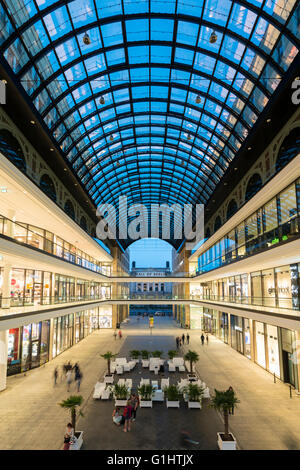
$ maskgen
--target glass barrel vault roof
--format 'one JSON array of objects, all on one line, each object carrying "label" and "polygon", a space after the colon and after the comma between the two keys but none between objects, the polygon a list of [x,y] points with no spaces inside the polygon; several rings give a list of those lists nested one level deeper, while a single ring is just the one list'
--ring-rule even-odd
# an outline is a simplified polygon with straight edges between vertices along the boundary
[{"label": "glass barrel vault roof", "polygon": [[[206,202],[277,88],[299,51],[300,5],[296,0],[63,0],[0,0],[0,45],[2,54],[25,90],[67,159],[95,203],[115,203],[120,194],[127,195],[129,203],[187,203]],[[215,30],[217,41],[211,44],[210,37]],[[91,44],[85,44],[83,38],[87,32]],[[202,102],[195,102],[198,94]],[[99,103],[103,95],[105,104]]]}]

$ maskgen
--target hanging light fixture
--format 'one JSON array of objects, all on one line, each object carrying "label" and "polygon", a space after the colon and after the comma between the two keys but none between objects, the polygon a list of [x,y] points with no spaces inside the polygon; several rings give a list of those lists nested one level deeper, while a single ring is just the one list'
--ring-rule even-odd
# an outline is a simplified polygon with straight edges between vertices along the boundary
[{"label": "hanging light fixture", "polygon": [[101,96],[99,102],[102,106],[103,105],[105,104],[105,100],[104,96]]},{"label": "hanging light fixture", "polygon": [[201,96],[199,95],[197,95],[196,100],[195,100],[197,104],[200,104],[201,102]]},{"label": "hanging light fixture", "polygon": [[83,42],[86,46],[87,45],[91,44],[91,40],[90,37],[86,31],[83,37]]},{"label": "hanging light fixture", "polygon": [[210,36],[209,42],[212,44],[216,42],[217,40],[217,35],[215,31],[213,31]]}]

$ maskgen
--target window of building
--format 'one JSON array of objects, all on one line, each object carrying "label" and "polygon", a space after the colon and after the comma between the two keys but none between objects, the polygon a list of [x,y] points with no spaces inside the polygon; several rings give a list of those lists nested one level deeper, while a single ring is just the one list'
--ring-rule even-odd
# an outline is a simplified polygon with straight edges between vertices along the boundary
[{"label": "window of building", "polygon": [[245,200],[246,202],[249,200],[261,189],[262,185],[262,180],[259,174],[257,173],[253,175],[252,175],[247,185],[245,196]]},{"label": "window of building", "polygon": [[52,179],[46,174],[45,174],[41,177],[40,182],[40,186],[44,193],[54,201],[56,201],[57,197],[54,183]]},{"label": "window of building", "polygon": [[20,170],[24,172],[26,171],[26,163],[25,158],[21,149],[21,147],[17,139],[7,130],[1,128],[0,133],[0,152],[7,158]]}]

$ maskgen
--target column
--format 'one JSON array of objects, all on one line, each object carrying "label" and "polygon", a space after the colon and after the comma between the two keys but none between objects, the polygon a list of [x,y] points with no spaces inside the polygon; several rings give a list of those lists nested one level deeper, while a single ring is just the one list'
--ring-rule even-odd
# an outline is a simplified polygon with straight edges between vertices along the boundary
[{"label": "column", "polygon": [[2,308],[10,308],[11,287],[11,265],[5,263],[3,270],[3,280],[2,293],[3,291],[2,297],[3,295],[2,302]]},{"label": "column", "polygon": [[251,357],[251,361],[255,362],[255,340],[254,336],[253,321],[252,319],[249,319],[250,337],[250,343]]},{"label": "column", "polygon": [[229,313],[228,314],[228,344],[231,348],[231,317]]},{"label": "column", "polygon": [[4,330],[0,331],[0,391],[2,391],[6,389],[7,366],[8,344],[8,330]]}]

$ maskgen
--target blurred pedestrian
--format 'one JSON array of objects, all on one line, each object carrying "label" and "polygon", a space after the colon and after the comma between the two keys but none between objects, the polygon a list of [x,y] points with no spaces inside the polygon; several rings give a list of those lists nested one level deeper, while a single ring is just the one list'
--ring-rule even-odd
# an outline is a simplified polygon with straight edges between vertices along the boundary
[{"label": "blurred pedestrian", "polygon": [[58,367],[55,367],[53,376],[54,380],[54,387],[57,383],[58,375]]},{"label": "blurred pedestrian", "polygon": [[117,334],[116,329],[113,334],[113,335],[116,341],[117,337]]},{"label": "blurred pedestrian", "polygon": [[206,340],[208,346],[209,341],[209,337],[207,333],[206,336]]},{"label": "blurred pedestrian", "polygon": [[190,337],[188,333],[187,334],[186,338],[187,340],[187,344],[189,344]]},{"label": "blurred pedestrian", "polygon": [[68,393],[70,390],[70,386],[72,382],[72,370],[69,369],[66,374],[67,388]]},{"label": "blurred pedestrian", "polygon": [[78,366],[78,368],[75,372],[75,381],[77,389],[77,393],[78,392],[80,391],[80,387],[82,379],[82,374],[79,368]]},{"label": "blurred pedestrian", "polygon": [[74,429],[71,423],[68,423],[66,431],[64,435],[64,443],[63,450],[69,450],[70,448],[70,446],[74,438]]},{"label": "blurred pedestrian", "polygon": [[121,330],[119,330],[118,334],[119,336],[120,341],[122,338],[122,334]]},{"label": "blurred pedestrian", "polygon": [[203,346],[204,344],[205,338],[203,332],[201,336],[201,342]]},{"label": "blurred pedestrian", "polygon": [[182,343],[184,346],[185,340],[185,336],[183,333],[182,338]]},{"label": "blurred pedestrian", "polygon": [[179,337],[176,337],[176,348],[179,349]]}]

